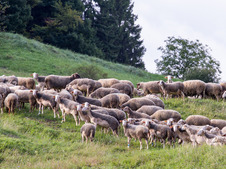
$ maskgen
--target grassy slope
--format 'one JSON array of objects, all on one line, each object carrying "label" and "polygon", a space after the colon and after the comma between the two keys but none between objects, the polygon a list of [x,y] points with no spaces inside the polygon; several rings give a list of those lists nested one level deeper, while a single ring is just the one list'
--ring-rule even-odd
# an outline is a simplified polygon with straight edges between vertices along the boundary
[{"label": "grassy slope", "polygon": [[[80,132],[80,126],[75,126],[75,122],[71,116],[66,116],[66,123],[60,124],[61,119],[54,119],[52,111],[46,110],[45,114],[38,116],[36,111],[29,114],[27,106],[26,109],[16,113],[16,115],[0,114],[0,168],[84,168],[88,167],[101,168],[133,168],[137,167],[144,168],[224,168],[226,165],[225,155],[226,156],[225,147],[210,147],[205,145],[193,149],[191,145],[182,146],[178,145],[174,148],[167,147],[163,150],[160,144],[147,150],[139,151],[139,142],[132,141],[130,150],[127,149],[127,139],[123,136],[123,132],[121,127],[119,138],[113,137],[111,133],[107,134],[101,133],[98,128],[94,142],[87,145],[81,143]],[[29,76],[30,73],[36,71],[44,75],[53,73],[56,74],[71,74],[78,63],[82,63],[86,64],[91,62],[96,64],[111,77],[131,80],[135,83],[141,81],[156,80],[162,78],[162,76],[150,74],[134,68],[108,62],[63,50],[58,49],[35,41],[26,39],[19,35],[0,33],[0,74],[13,74],[23,76]],[[179,111],[184,119],[191,114],[199,114],[204,115],[210,118],[217,118],[226,119],[226,102],[218,102],[211,100],[193,100],[185,99],[185,101],[178,99],[170,99],[165,101],[166,109],[173,109]]]}]

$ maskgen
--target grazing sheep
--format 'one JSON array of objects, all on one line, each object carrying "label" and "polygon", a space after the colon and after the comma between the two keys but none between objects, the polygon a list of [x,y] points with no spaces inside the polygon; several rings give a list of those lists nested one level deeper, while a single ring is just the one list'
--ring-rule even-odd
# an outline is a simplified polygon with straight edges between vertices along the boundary
[{"label": "grazing sheep", "polygon": [[205,96],[205,92],[206,86],[204,82],[200,80],[187,80],[189,81],[185,81],[183,82],[184,86],[184,92],[185,96],[197,96],[197,97],[201,96],[203,99]]},{"label": "grazing sheep", "polygon": [[220,84],[212,83],[206,83],[205,96],[207,96],[212,97],[217,99],[218,102],[220,98],[221,98],[222,94],[222,86]]},{"label": "grazing sheep", "polygon": [[187,124],[185,124],[182,126],[182,130],[186,130],[186,131],[188,134],[192,143],[192,144],[194,148],[197,144],[196,136],[198,131],[199,131],[199,130],[192,127]]},{"label": "grazing sheep", "polygon": [[14,85],[18,85],[18,78],[17,77],[13,75],[14,76],[8,76],[2,75],[4,76],[0,76],[0,82],[5,83],[13,84]]},{"label": "grazing sheep", "polygon": [[212,144],[215,145],[220,145],[221,146],[226,145],[226,137],[224,136],[218,136],[214,137],[214,139],[212,140]]},{"label": "grazing sheep", "polygon": [[167,79],[167,83],[173,83],[172,78],[173,80],[173,76],[169,75],[164,77]]},{"label": "grazing sheep", "polygon": [[134,89],[134,86],[132,82],[128,80],[120,80],[120,83],[125,83],[129,85],[130,85],[130,86],[132,90],[133,93]]},{"label": "grazing sheep", "polygon": [[142,90],[138,90],[137,88],[134,88],[133,93],[133,97],[139,97],[144,96],[144,94]]},{"label": "grazing sheep", "polygon": [[182,144],[189,142],[191,142],[190,137],[186,131],[187,130],[183,130],[181,129],[182,125],[178,124],[174,124],[176,125],[173,125],[173,130],[175,133],[179,138],[180,139],[182,140]]},{"label": "grazing sheep", "polygon": [[9,88],[11,92],[12,93],[13,93],[17,90],[26,90],[27,88],[23,86],[11,86],[13,87],[9,87]]},{"label": "grazing sheep", "polygon": [[163,148],[165,148],[165,143],[166,139],[167,139],[169,143],[174,145],[175,140],[175,136],[173,132],[170,127],[165,125],[157,124],[155,122],[151,121],[146,121],[145,124],[145,126],[149,128],[150,129],[154,130],[155,136],[160,139],[160,140],[163,144]]},{"label": "grazing sheep", "polygon": [[45,80],[46,76],[39,76],[37,72],[36,74],[35,71],[32,75],[34,79],[38,82],[40,89],[40,91],[43,91],[45,86]]},{"label": "grazing sheep", "polygon": [[222,92],[225,92],[226,90],[226,82],[222,83],[219,84],[222,86]]},{"label": "grazing sheep", "polygon": [[182,118],[181,117],[180,113],[174,110],[166,110],[162,109],[164,110],[159,110],[154,113],[154,114],[150,116],[152,119],[156,119],[160,121],[169,120],[167,119],[173,118],[173,120],[177,122],[178,121]]},{"label": "grazing sheep", "polygon": [[163,101],[158,97],[154,95],[149,94],[144,97],[147,98],[154,102],[156,106],[158,106],[164,109],[165,105]]},{"label": "grazing sheep", "polygon": [[113,134],[118,136],[118,131],[119,123],[116,118],[112,117],[113,116],[101,114],[97,112],[93,112],[91,109],[91,108],[90,104],[86,102],[85,105],[82,110],[82,114],[84,112],[86,112],[89,117],[91,122],[104,128],[110,128],[112,130]]},{"label": "grazing sheep", "polygon": [[73,96],[65,89],[62,89],[60,93],[59,92],[59,96],[62,98],[65,98],[71,100],[73,100]]},{"label": "grazing sheep", "polygon": [[120,103],[119,97],[113,93],[114,94],[109,94],[98,100],[101,102],[102,107],[113,108],[118,108]]},{"label": "grazing sheep", "polygon": [[82,138],[82,143],[84,142],[84,138],[86,138],[86,145],[88,141],[89,138],[91,143],[91,140],[92,142],[94,137],[95,137],[96,126],[90,123],[86,123],[81,127],[80,131]]},{"label": "grazing sheep", "polygon": [[178,96],[179,97],[181,96],[184,100],[184,96],[183,89],[184,91],[184,86],[182,82],[166,83],[164,81],[160,80],[158,83],[158,84],[160,87],[164,97],[168,98],[170,94],[174,94]]},{"label": "grazing sheep", "polygon": [[36,88],[35,81],[33,78],[19,77],[18,78],[18,85],[23,86],[29,89],[35,89]]},{"label": "grazing sheep", "polygon": [[30,110],[28,111],[32,112],[34,109],[36,105],[36,103],[37,103],[35,98],[32,94],[30,90],[15,90],[15,94],[17,94],[18,98],[18,102],[20,106],[21,109],[23,104],[24,107],[24,103],[29,103],[30,105]]},{"label": "grazing sheep", "polygon": [[161,89],[158,84],[158,81],[151,81],[149,82],[143,82],[137,83],[137,89],[142,89],[144,93],[144,95],[151,94],[156,94],[161,93]]},{"label": "grazing sheep", "polygon": [[46,94],[41,92],[36,91],[38,90],[33,90],[33,96],[34,96],[36,100],[39,105],[39,111],[38,116],[41,112],[41,107],[42,109],[42,115],[43,113],[44,105],[45,107],[49,107],[53,110],[54,114],[54,118],[56,118],[56,111],[59,119],[59,112],[57,111],[58,107],[56,102],[55,101],[55,96],[50,94]]},{"label": "grazing sheep", "polygon": [[148,145],[149,134],[149,130],[145,127],[141,125],[133,125],[128,123],[128,121],[124,120],[123,119],[122,124],[124,129],[124,133],[128,140],[128,149],[130,146],[130,142],[132,138],[138,139],[140,143],[140,151],[142,148],[142,143],[141,139],[144,138],[146,142],[147,146],[147,150],[149,148]]},{"label": "grazing sheep", "polygon": [[99,79],[98,81],[101,83],[102,87],[108,88],[114,84],[119,83],[121,82],[117,79],[113,78],[109,78],[107,79]]},{"label": "grazing sheep", "polygon": [[163,110],[164,109],[158,106],[153,106],[155,105],[151,106],[145,105],[143,106],[137,110],[137,112],[144,113],[150,116],[155,113],[155,112],[159,110]]},{"label": "grazing sheep", "polygon": [[14,111],[16,107],[18,104],[18,97],[15,93],[11,93],[9,94],[8,94],[4,101],[4,104],[6,108],[6,112],[7,110],[10,115],[11,111],[14,115]]},{"label": "grazing sheep", "polygon": [[114,88],[119,90],[121,92],[119,93],[124,93],[131,97],[133,96],[133,94],[131,86],[125,83],[117,83],[113,85],[112,84],[111,88]]},{"label": "grazing sheep", "polygon": [[45,81],[45,82],[47,89],[52,89],[52,88],[56,90],[60,90],[65,88],[67,84],[68,84],[75,79],[80,78],[80,75],[78,73],[74,73],[76,74],[72,74],[71,76],[64,76],[52,75],[46,76]]},{"label": "grazing sheep", "polygon": [[185,121],[186,121],[186,124],[191,125],[201,126],[206,125],[211,125],[211,120],[210,122],[209,118],[206,117],[201,115],[191,115],[187,117]]},{"label": "grazing sheep", "polygon": [[[78,125],[80,125],[80,121],[79,117],[78,117],[77,106],[80,104],[66,98],[62,98],[61,96],[57,95],[55,97],[55,101],[58,105],[59,104],[60,109],[62,113],[62,122],[65,122],[65,114],[72,114],[76,123],[76,127]],[[78,118],[78,122],[77,120],[77,116]]]},{"label": "grazing sheep", "polygon": [[93,105],[100,106],[102,105],[102,102],[96,99],[84,97],[84,96],[78,94],[77,90],[74,90],[72,93],[74,98],[74,102],[75,101],[81,104],[87,102]]},{"label": "grazing sheep", "polygon": [[143,113],[139,113],[131,110],[127,105],[123,110],[123,111],[127,113],[129,119],[130,118],[137,118],[135,119],[143,118],[150,119],[152,118],[148,115]]},{"label": "grazing sheep", "polygon": [[121,92],[117,89],[113,88],[107,88],[101,87],[99,88],[90,94],[89,97],[94,98],[100,99],[109,94],[114,93],[119,93]]},{"label": "grazing sheep", "polygon": [[76,79],[72,81],[68,84],[66,88],[68,88],[66,89],[73,87],[71,86],[75,86],[72,88],[76,88],[84,93],[84,96],[88,96],[90,93],[94,91],[95,87],[95,81],[91,79],[85,78],[78,78],[80,79]]},{"label": "grazing sheep", "polygon": [[115,93],[115,96],[116,94],[119,98],[119,105],[121,108],[121,105],[130,100],[130,98],[127,94],[121,93]]},{"label": "grazing sheep", "polygon": [[123,108],[127,106],[131,108],[131,109],[135,111],[137,110],[144,105],[154,105],[156,104],[152,101],[146,98],[133,98],[131,99],[125,103],[124,104],[123,103],[121,107]]},{"label": "grazing sheep", "polygon": [[217,127],[213,127],[215,128],[212,128],[209,132],[212,134],[220,136],[223,136],[223,134],[221,130]]},{"label": "grazing sheep", "polygon": [[219,127],[217,128],[222,129],[226,126],[226,120],[218,119],[211,119],[210,124],[211,125],[215,127]]},{"label": "grazing sheep", "polygon": [[196,140],[196,141],[198,144],[202,144],[203,142],[207,144],[208,145],[212,145],[212,143],[213,139],[217,136],[208,132],[207,131],[207,130],[200,129],[197,133]]}]

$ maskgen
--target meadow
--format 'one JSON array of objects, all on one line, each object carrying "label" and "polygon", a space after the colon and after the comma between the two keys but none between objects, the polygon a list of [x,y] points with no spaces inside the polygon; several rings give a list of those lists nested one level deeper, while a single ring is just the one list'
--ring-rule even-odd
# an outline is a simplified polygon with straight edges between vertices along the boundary
[{"label": "meadow", "polygon": [[[226,146],[218,147],[212,147],[205,145],[194,148],[189,144],[183,146],[178,144],[173,148],[168,145],[163,149],[161,144],[158,143],[156,147],[150,146],[148,150],[139,150],[139,142],[132,139],[130,149],[127,148],[127,139],[124,135],[122,127],[120,130],[119,137],[114,137],[112,133],[103,134],[98,127],[95,138],[93,143],[83,144],[81,141],[80,129],[83,123],[76,127],[73,117],[68,115],[65,123],[61,123],[61,118],[53,119],[53,112],[47,109],[45,110],[43,115],[38,115],[38,109],[29,114],[28,104],[25,109],[17,110],[14,115],[6,113],[0,115],[0,168],[101,168],[221,168],[225,168],[226,164]],[[20,35],[7,33],[0,33],[0,74],[22,76],[30,76],[31,73],[36,72],[42,75],[52,74],[69,75],[78,70],[77,68],[83,66],[95,65],[102,75],[119,79],[125,79],[130,80],[135,84],[141,81],[159,80],[164,78],[164,76],[150,73],[130,66],[122,65],[104,61],[100,59],[75,53],[68,50],[64,50],[32,40],[26,38]],[[164,101],[166,109],[174,109],[181,113],[183,119],[192,114],[198,114],[206,116],[211,119],[214,118],[226,119],[226,102],[207,99],[203,100],[199,99],[186,99],[184,100],[172,98]],[[143,140],[143,148],[146,144]]]}]

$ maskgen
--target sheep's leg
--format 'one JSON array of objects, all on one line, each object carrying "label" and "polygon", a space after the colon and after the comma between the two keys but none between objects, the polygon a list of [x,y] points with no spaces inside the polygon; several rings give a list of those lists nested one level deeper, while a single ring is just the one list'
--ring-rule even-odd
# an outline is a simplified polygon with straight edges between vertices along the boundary
[{"label": "sheep's leg", "polygon": [[142,148],[142,143],[141,139],[139,139],[140,145],[140,151]]},{"label": "sheep's leg", "polygon": [[3,108],[1,108],[1,114],[3,114]]},{"label": "sheep's leg", "polygon": [[131,138],[129,136],[128,139],[128,146],[126,147],[130,148],[130,142]]},{"label": "sheep's leg", "polygon": [[84,141],[84,130],[82,133],[82,144]]},{"label": "sheep's leg", "polygon": [[88,137],[86,136],[85,135],[86,139],[86,145],[88,142]]},{"label": "sheep's leg", "polygon": [[63,109],[62,111],[62,119],[61,123],[65,122],[64,121],[64,115],[65,113]]},{"label": "sheep's leg", "polygon": [[147,147],[148,150],[149,148],[148,143],[148,139],[145,139]]},{"label": "sheep's leg", "polygon": [[165,148],[165,140],[163,138],[162,142],[163,140],[163,148]]},{"label": "sheep's leg", "polygon": [[76,127],[78,124],[78,123],[75,113],[73,112],[72,114],[76,123]]}]

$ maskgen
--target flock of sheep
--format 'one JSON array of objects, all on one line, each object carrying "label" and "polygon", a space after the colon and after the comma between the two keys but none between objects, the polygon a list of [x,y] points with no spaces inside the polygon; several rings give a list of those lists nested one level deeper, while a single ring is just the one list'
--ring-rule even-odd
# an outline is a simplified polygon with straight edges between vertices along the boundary
[{"label": "flock of sheep", "polygon": [[140,82],[135,89],[133,83],[127,80],[120,80],[112,78],[108,79],[99,79],[98,81],[86,78],[82,78],[76,73],[69,76],[60,76],[54,75],[44,76],[40,76],[36,73],[32,73],[33,78],[28,78],[12,76],[0,76],[0,105],[2,114],[4,106],[7,112],[14,113],[15,108],[23,109],[25,103],[30,103],[30,112],[34,110],[38,104],[39,110],[39,114],[44,112],[44,107],[49,107],[53,110],[54,118],[60,117],[59,110],[62,112],[62,122],[66,122],[65,115],[70,114],[75,118],[76,125],[80,125],[80,119],[86,123],[81,127],[82,142],[86,137],[86,143],[90,138],[91,142],[95,135],[96,127],[99,126],[106,131],[111,130],[114,135],[118,137],[118,131],[121,122],[123,127],[125,136],[128,138],[128,147],[130,147],[130,140],[133,138],[140,140],[140,149],[142,149],[142,143],[141,139],[145,139],[148,148],[149,142],[155,145],[157,141],[160,141],[164,148],[166,142],[173,146],[177,139],[180,143],[191,142],[194,146],[205,143],[209,145],[226,145],[226,120],[220,119],[208,119],[207,117],[199,115],[190,115],[186,120],[182,120],[180,113],[174,110],[166,110],[164,103],[157,95],[160,94],[165,98],[172,97],[199,97],[203,98],[210,97],[218,100],[222,98],[226,98],[226,83],[219,84],[213,83],[205,83],[200,80],[193,80],[182,82],[172,82],[172,76],[167,76],[167,82],[161,81]]}]

